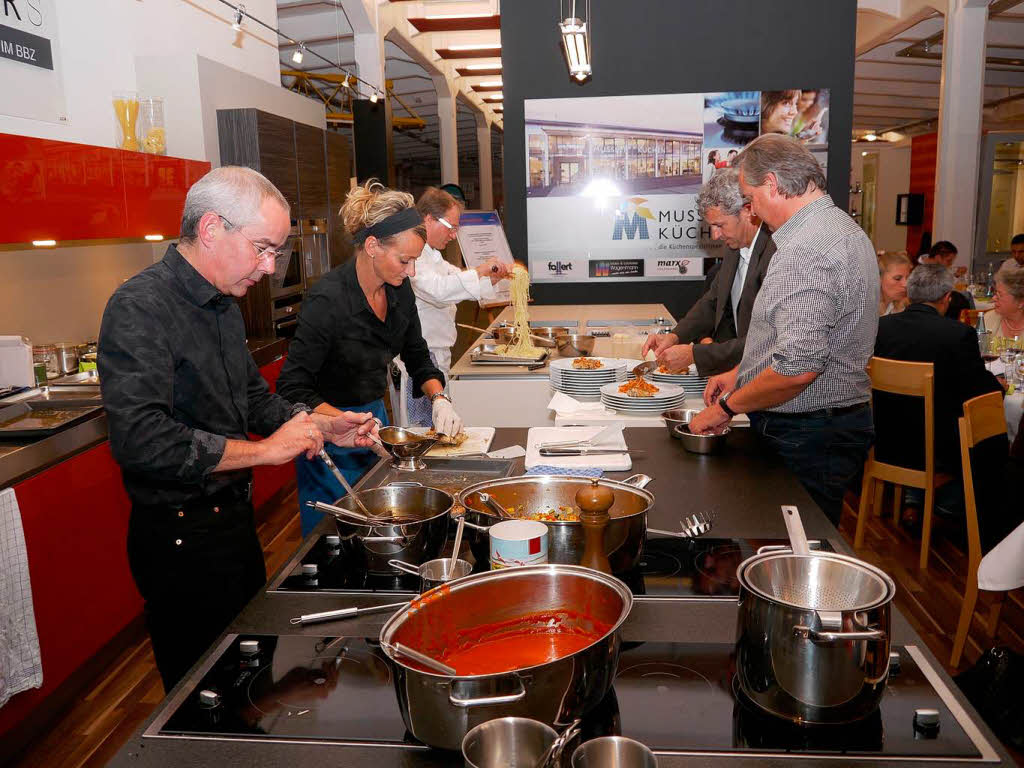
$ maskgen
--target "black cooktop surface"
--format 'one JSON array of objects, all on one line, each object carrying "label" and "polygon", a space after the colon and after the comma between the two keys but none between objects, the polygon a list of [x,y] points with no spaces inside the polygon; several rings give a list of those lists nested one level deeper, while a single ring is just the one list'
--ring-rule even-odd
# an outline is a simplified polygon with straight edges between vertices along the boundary
[{"label": "black cooktop surface", "polygon": [[[619,575],[637,596],[660,598],[737,598],[739,590],[736,574],[737,566],[764,546],[789,546],[786,541],[778,539],[749,539],[648,537],[639,566],[631,572]],[[281,581],[270,586],[272,591],[363,592],[416,592],[420,589],[418,577],[404,574],[371,574],[352,567],[340,550],[340,538],[336,535],[324,535],[319,538]],[[832,551],[826,540],[819,547]]]},{"label": "black cooktop surface", "polygon": [[[858,723],[839,726],[797,726],[763,713],[733,693],[731,645],[720,644],[624,643],[613,691],[585,719],[584,738],[615,733],[631,737],[663,752],[847,754],[891,758],[912,756],[978,759],[982,755],[919,666],[920,654],[912,647],[898,648],[899,672],[891,675],[879,711]],[[166,720],[158,718],[145,735],[209,738],[321,741],[413,749],[425,748],[407,733],[400,714],[389,662],[374,641],[366,638],[246,635],[229,637],[199,685],[188,692]],[[938,710],[939,729],[925,733],[914,728],[915,711],[926,708]]]}]

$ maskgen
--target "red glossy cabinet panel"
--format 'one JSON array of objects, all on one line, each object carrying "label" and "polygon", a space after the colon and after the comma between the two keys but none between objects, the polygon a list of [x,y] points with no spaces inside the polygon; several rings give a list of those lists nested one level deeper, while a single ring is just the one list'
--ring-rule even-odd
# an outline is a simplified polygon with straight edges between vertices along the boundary
[{"label": "red glossy cabinet panel", "polygon": [[[253,468],[253,507],[258,510],[272,497],[289,484],[295,484],[295,466],[293,461],[279,466],[264,466]],[[271,391],[276,391],[276,382],[286,360],[286,356],[260,368],[260,373],[267,382]]]},{"label": "red glossy cabinet panel", "polygon": [[121,152],[108,148],[0,134],[0,242],[28,242],[39,239],[71,240],[127,237],[127,229]]},{"label": "red glossy cabinet panel", "polygon": [[0,710],[0,735],[12,729],[74,672],[141,613],[143,604],[128,570],[126,543],[130,504],[107,441],[14,486],[23,523],[43,671],[43,688],[18,694]]},{"label": "red glossy cabinet panel", "polygon": [[161,234],[168,238],[178,235],[183,204],[188,188],[211,168],[209,163],[0,133],[0,243],[27,243],[37,239],[76,240],[140,238],[147,234]]}]

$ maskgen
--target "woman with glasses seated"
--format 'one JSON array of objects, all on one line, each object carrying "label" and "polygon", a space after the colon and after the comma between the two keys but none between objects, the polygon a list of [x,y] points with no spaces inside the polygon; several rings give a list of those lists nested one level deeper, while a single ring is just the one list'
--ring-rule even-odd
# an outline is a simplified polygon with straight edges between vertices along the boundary
[{"label": "woman with glasses seated", "polygon": [[1024,339],[1024,268],[1011,259],[1004,262],[995,276],[994,308],[984,315],[986,329],[992,333],[994,337],[1015,338]]},{"label": "woman with glasses seated", "polygon": [[[389,362],[398,354],[404,359],[418,397],[430,402],[433,426],[438,432],[453,436],[461,432],[462,422],[444,391],[445,375],[432,363],[421,328],[410,278],[414,276],[426,237],[423,221],[410,194],[388,189],[374,179],[350,191],[340,211],[344,226],[355,244],[355,257],[322,277],[305,295],[295,335],[290,344],[288,357],[277,383],[278,393],[292,401],[306,403],[320,413],[331,414],[339,410],[367,411],[383,422],[387,419],[383,398],[386,391]],[[299,503],[303,537],[310,532],[322,516],[307,506],[308,501],[334,502],[345,492],[321,460],[296,460]],[[373,452],[363,449],[326,448],[347,480],[353,484],[377,461]]]},{"label": "woman with glasses seated", "polygon": [[[458,302],[466,300],[480,301],[495,298],[495,285],[510,274],[511,265],[492,258],[474,269],[461,270],[446,260],[441,251],[456,239],[459,220],[463,205],[447,191],[429,187],[418,200],[417,209],[423,217],[426,240],[417,263],[416,273],[411,279],[423,335],[427,343],[432,361],[447,378],[451,363],[451,349],[457,338],[455,320]],[[431,421],[430,409],[424,399],[412,397],[415,393],[403,363],[401,395],[406,411],[406,423],[410,425],[429,425]]]}]

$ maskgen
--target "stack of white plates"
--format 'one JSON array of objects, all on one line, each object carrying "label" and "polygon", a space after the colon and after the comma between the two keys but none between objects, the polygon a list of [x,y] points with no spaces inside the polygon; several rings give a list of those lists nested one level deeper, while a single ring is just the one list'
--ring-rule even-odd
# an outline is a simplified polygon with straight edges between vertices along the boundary
[{"label": "stack of white plates", "polygon": [[663,384],[668,384],[682,387],[688,397],[702,397],[709,378],[696,375],[695,368],[691,366],[692,373],[685,374],[681,373],[660,373],[656,371],[649,375],[650,380],[658,385]]},{"label": "stack of white plates", "polygon": [[621,359],[596,357],[588,359],[600,361],[603,367],[594,369],[577,369],[572,366],[574,358],[562,358],[552,361],[549,367],[550,382],[553,389],[574,397],[596,399],[600,397],[602,387],[607,384],[626,380],[626,367]]},{"label": "stack of white plates", "polygon": [[650,397],[633,397],[619,391],[620,382],[613,382],[602,386],[600,392],[601,402],[607,407],[624,413],[645,414],[659,414],[664,411],[682,406],[686,397],[685,391],[680,386],[658,383],[654,384],[659,388],[659,392],[655,393]]}]

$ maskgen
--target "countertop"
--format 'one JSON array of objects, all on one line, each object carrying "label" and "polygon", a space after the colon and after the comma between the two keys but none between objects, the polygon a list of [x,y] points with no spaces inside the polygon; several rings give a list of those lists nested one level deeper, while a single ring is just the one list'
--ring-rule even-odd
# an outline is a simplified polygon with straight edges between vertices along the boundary
[{"label": "countertop", "polygon": [[[43,471],[105,440],[108,436],[107,419],[102,410],[84,422],[45,438],[0,441],[0,489],[10,486],[25,478]],[[247,339],[247,345],[258,367],[263,367],[286,355],[289,339]],[[17,401],[17,395],[0,403]]]},{"label": "countertop", "polygon": [[[670,328],[676,322],[664,304],[618,304],[614,305],[542,305],[529,307],[530,322],[534,324],[565,325],[567,321],[576,321],[576,327],[570,327],[570,333],[583,333],[588,329],[600,328],[615,333],[617,328],[629,327],[632,320],[647,324],[661,317]],[[485,365],[475,364],[470,361],[470,353],[485,337],[481,334],[451,368],[452,378],[482,378],[505,377],[510,375],[548,378],[548,365],[532,371],[521,365]],[[597,338],[594,356],[612,356],[612,338]],[[496,323],[512,323],[514,310],[509,306],[503,309],[496,319]],[[636,337],[637,343],[637,357],[645,336],[638,333]],[[549,352],[548,362],[557,358],[557,352],[553,348]],[[607,322],[615,323],[610,327]]]},{"label": "countertop", "polygon": [[[841,538],[796,480],[773,456],[763,453],[750,430],[734,431],[726,451],[713,457],[688,454],[662,430],[634,429],[625,432],[629,446],[647,451],[636,459],[631,473],[608,473],[619,479],[639,471],[655,478],[648,487],[657,497],[649,516],[650,526],[669,528],[682,516],[697,509],[714,508],[718,513],[713,535],[776,538],[787,536],[779,508],[784,503],[799,506],[809,538],[827,538],[838,551],[850,552]],[[378,749],[322,744],[274,743],[270,741],[142,738],[141,733],[160,713],[160,709],[133,735],[110,764],[114,768],[172,766],[248,765],[253,767],[308,765],[354,766],[372,765],[376,768],[411,768],[462,765],[461,755],[433,750]],[[290,616],[353,605],[377,605],[395,601],[394,595],[337,595],[260,593],[229,627],[228,632],[322,635],[375,636],[389,616],[382,614],[298,628],[289,624]],[[738,605],[730,600],[655,600],[639,597],[622,629],[624,640],[659,640],[733,643]],[[687,766],[792,766],[794,761],[761,756],[658,754],[660,768]],[[974,712],[905,619],[894,608],[892,626],[894,644],[916,644],[966,710]],[[493,448],[525,443],[527,429],[498,429]],[[987,728],[978,721],[980,731],[998,752],[1003,765],[1014,765]],[[161,707],[202,674],[205,656],[185,681],[175,689]],[[918,760],[874,762],[890,766],[922,765]],[[312,536],[333,530],[333,521],[322,521]],[[854,764],[847,761],[827,760],[830,765]],[[871,765],[871,760],[857,760],[856,765]]]}]

